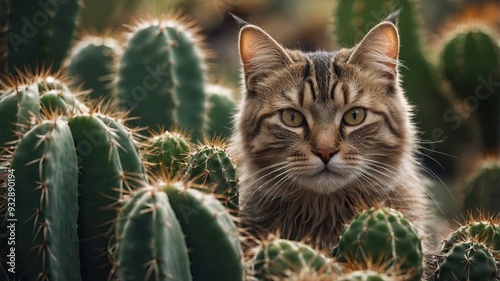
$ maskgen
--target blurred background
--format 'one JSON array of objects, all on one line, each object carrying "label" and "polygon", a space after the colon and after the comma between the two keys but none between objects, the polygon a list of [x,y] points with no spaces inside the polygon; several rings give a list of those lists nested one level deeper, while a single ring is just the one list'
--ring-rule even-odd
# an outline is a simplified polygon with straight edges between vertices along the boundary
[{"label": "blurred background", "polygon": [[220,84],[232,90],[234,98],[238,99],[240,70],[237,41],[239,28],[230,12],[261,27],[286,47],[305,51],[332,50],[344,47],[351,47],[360,40],[367,31],[394,10],[403,8],[398,27],[400,31],[403,86],[409,99],[416,107],[415,121],[420,129],[420,161],[431,181],[428,194],[435,200],[436,214],[451,222],[465,215],[466,211],[480,207],[494,213],[499,213],[500,189],[500,57],[500,0],[422,0],[418,1],[394,0],[226,0],[83,0],[84,7],[80,12],[77,37],[83,38],[88,34],[117,38],[125,45],[124,35],[139,19],[152,17],[165,18],[171,11],[179,11],[191,19],[200,30],[207,51],[208,82]]}]

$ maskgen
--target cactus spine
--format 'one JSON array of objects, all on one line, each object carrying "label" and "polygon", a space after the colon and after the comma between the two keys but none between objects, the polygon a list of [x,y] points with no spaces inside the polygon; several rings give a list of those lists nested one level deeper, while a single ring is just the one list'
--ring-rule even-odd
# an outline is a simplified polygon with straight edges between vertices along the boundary
[{"label": "cactus spine", "polygon": [[78,207],[77,183],[78,172],[76,152],[70,129],[65,121],[55,118],[52,120],[42,121],[22,137],[14,152],[11,168],[15,169],[16,183],[16,212],[15,217],[18,221],[16,225],[16,234],[18,241],[24,241],[16,245],[20,263],[24,272],[29,280],[80,280],[79,269],[80,265],[78,251],[77,221]]}]

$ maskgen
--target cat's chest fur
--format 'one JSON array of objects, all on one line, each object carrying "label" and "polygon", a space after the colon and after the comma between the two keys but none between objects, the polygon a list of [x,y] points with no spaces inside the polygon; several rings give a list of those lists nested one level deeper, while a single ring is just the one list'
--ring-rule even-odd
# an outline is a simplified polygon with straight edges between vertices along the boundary
[{"label": "cat's chest fur", "polygon": [[416,224],[422,235],[426,234],[424,223],[427,206],[425,188],[415,155],[417,149],[416,130],[411,120],[412,110],[399,86],[398,64],[399,39],[393,18],[389,18],[373,28],[357,46],[329,53],[325,52],[305,53],[285,49],[264,31],[253,25],[245,25],[240,32],[240,55],[243,67],[244,92],[236,118],[236,131],[230,143],[229,151],[236,160],[240,173],[240,216],[251,233],[265,236],[269,233],[278,233],[281,237],[296,240],[305,240],[321,248],[330,248],[336,243],[342,228],[361,209],[382,204],[396,209]]}]

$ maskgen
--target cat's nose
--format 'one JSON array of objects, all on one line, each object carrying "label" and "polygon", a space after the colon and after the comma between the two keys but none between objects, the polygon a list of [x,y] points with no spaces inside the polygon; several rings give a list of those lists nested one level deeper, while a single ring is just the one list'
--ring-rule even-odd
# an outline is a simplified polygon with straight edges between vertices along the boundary
[{"label": "cat's nose", "polygon": [[316,156],[318,156],[326,165],[332,157],[338,152],[338,149],[332,148],[325,148],[327,149],[321,148],[319,148],[312,151]]}]

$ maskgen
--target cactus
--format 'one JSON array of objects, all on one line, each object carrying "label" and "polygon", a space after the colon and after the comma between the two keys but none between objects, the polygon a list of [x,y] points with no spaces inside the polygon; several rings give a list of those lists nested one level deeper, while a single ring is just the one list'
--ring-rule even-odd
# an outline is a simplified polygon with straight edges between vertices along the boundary
[{"label": "cactus", "polygon": [[478,241],[485,244],[489,248],[491,248],[496,251],[500,251],[500,225],[497,221],[493,220],[489,220],[479,221],[471,220],[471,221],[462,226],[450,234],[445,240],[442,248],[442,252],[447,252],[456,244],[462,241],[469,241],[471,240]]},{"label": "cactus", "polygon": [[94,99],[99,99],[104,98],[111,99],[112,87],[111,83],[113,79],[112,67],[116,59],[121,53],[121,47],[115,40],[111,38],[93,36],[89,36],[75,44],[70,53],[66,67],[70,78],[71,76],[73,86],[80,87],[84,90],[90,90],[89,96]]},{"label": "cactus", "polygon": [[251,261],[251,272],[257,280],[274,280],[280,278],[286,280],[297,274],[299,274],[304,270],[315,272],[325,275],[342,272],[340,268],[337,264],[331,262],[327,257],[313,249],[309,246],[300,242],[271,237],[268,241],[263,241],[261,245],[254,249],[255,253]]},{"label": "cactus", "polygon": [[402,274],[413,274],[412,280],[420,280],[423,274],[423,257],[421,240],[414,226],[397,211],[389,208],[377,208],[373,207],[357,214],[353,220],[343,229],[338,245],[334,248],[333,255],[340,261],[344,260],[358,262],[365,262],[367,259],[375,261],[384,262],[388,267],[397,266]]},{"label": "cactus", "polygon": [[[92,277],[93,280],[107,280],[111,267],[108,255],[108,247],[112,244],[113,232],[112,223],[117,216],[118,208],[124,194],[139,186],[139,182],[145,181],[144,170],[140,164],[140,160],[134,148],[127,146],[129,139],[120,137],[118,129],[110,127],[111,121],[116,127],[117,123],[112,118],[98,114],[93,115],[80,115],[70,118],[68,123],[71,129],[79,159],[80,173],[78,180],[80,193],[79,202],[79,235],[81,250],[82,277],[86,279]],[[124,163],[131,164],[137,164],[125,167]],[[119,152],[125,150],[125,155]]]},{"label": "cactus", "polygon": [[166,132],[159,134],[155,134],[148,140],[149,146],[146,153],[146,161],[150,164],[149,171],[154,174],[158,175],[162,174],[172,178],[174,178],[183,167],[187,157],[190,151],[190,144],[188,138],[181,133],[177,132],[166,131]]},{"label": "cactus", "polygon": [[[484,28],[476,27],[468,27],[456,32],[449,34],[449,39],[444,44],[441,54],[441,62],[443,75],[450,83],[453,89],[463,101],[462,105],[466,111],[465,115],[469,116],[472,111],[476,112],[483,139],[485,149],[489,151],[500,152],[500,122],[500,112],[498,109],[500,102],[500,96],[496,91],[500,89],[498,83],[494,83],[500,80],[500,45],[495,38],[499,37],[491,34]],[[476,55],[481,53],[481,57]]]},{"label": "cactus", "polygon": [[493,281],[497,280],[496,277],[497,268],[495,260],[490,250],[484,245],[480,243],[476,243],[469,241],[464,242],[460,242],[453,245],[440,262],[436,274],[436,280],[461,280],[465,281],[470,280],[488,280]]},{"label": "cactus", "polygon": [[15,170],[16,184],[16,214],[7,213],[7,216],[18,220],[14,223],[16,227],[16,239],[21,243],[16,243],[16,255],[23,270],[29,280],[80,280],[78,247],[77,224],[78,205],[77,182],[78,172],[76,151],[70,129],[65,121],[57,118],[39,123],[23,136],[16,148],[13,155],[11,168]]},{"label": "cactus", "polygon": [[[22,133],[28,130],[34,119],[47,113],[57,111],[68,116],[78,113],[83,113],[89,110],[83,103],[79,101],[66,85],[60,80],[45,74],[41,74],[31,78],[23,78],[16,81],[12,82],[12,87],[5,89],[4,93],[0,96],[0,115],[6,116],[0,120],[0,151],[9,148],[12,143],[16,141],[16,134]],[[24,79],[28,81],[22,81]]]},{"label": "cactus", "polygon": [[232,135],[233,127],[233,116],[236,111],[236,106],[233,98],[231,89],[216,85],[207,85],[205,89],[208,99],[208,114],[207,135],[210,137],[218,137],[224,139],[228,139]]},{"label": "cactus", "polygon": [[236,212],[239,208],[238,201],[238,192],[237,187],[238,181],[236,173],[236,168],[232,160],[227,153],[223,145],[215,143],[200,146],[191,153],[187,159],[186,174],[187,178],[203,186],[200,190],[205,190],[207,186],[209,192],[217,195],[222,204],[227,208]]},{"label": "cactus", "polygon": [[17,0],[15,1],[10,1],[10,12],[8,22],[9,41],[7,55],[8,70],[11,74],[15,73],[16,69],[21,70],[27,69],[32,71],[42,68],[49,68],[56,72],[60,67],[62,62],[65,57],[71,41],[73,37],[79,5],[78,0],[55,1],[42,1],[34,3],[32,0]]},{"label": "cactus", "polygon": [[156,188],[151,187],[137,191],[125,204],[117,220],[117,243],[115,253],[119,280],[191,280],[191,275],[189,269],[189,263],[188,252],[182,231],[170,204],[167,194]]},{"label": "cactus", "polygon": [[498,204],[500,201],[500,158],[485,159],[481,161],[479,166],[473,171],[465,181],[464,185],[465,187],[465,196],[463,209],[468,210],[472,210],[479,207],[484,211],[494,214],[496,213],[500,213],[500,208]]},{"label": "cactus", "polygon": [[118,99],[122,107],[126,110],[130,110],[130,116],[140,118],[129,122],[134,126],[145,126],[154,130],[161,127],[170,129],[175,125],[191,134],[194,140],[201,140],[205,119],[204,66],[200,45],[199,36],[191,23],[182,23],[183,19],[176,16],[168,15],[166,20],[159,20],[145,21],[138,25],[130,34],[122,57],[119,63],[117,82]]},{"label": "cactus", "polygon": [[244,274],[243,254],[238,237],[238,232],[232,218],[222,205],[210,195],[202,193],[180,182],[167,184],[162,188],[168,195],[170,202],[185,235],[191,263],[191,271],[194,280],[225,280],[232,281],[243,280]]},{"label": "cactus", "polygon": [[4,117],[0,119],[0,151],[7,149],[15,142],[17,138],[15,132],[24,133],[27,129],[32,120],[32,117],[38,115],[40,108],[40,99],[38,91],[38,87],[35,83],[31,85],[25,85],[7,90],[0,96],[0,115]]}]

